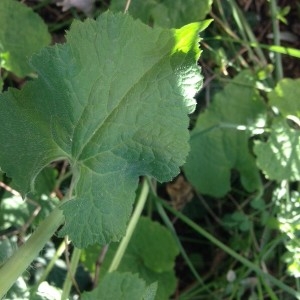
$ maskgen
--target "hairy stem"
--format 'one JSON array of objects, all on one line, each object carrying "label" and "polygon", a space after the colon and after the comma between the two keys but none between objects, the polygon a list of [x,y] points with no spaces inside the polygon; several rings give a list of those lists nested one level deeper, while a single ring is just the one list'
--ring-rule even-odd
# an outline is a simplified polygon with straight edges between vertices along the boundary
[{"label": "hairy stem", "polygon": [[25,244],[20,247],[5,263],[0,270],[0,278],[5,279],[0,281],[0,300],[4,297],[7,292],[17,279],[26,269],[37,256],[47,242],[55,232],[59,226],[63,223],[64,217],[62,212],[57,206],[50,214],[38,227]]}]

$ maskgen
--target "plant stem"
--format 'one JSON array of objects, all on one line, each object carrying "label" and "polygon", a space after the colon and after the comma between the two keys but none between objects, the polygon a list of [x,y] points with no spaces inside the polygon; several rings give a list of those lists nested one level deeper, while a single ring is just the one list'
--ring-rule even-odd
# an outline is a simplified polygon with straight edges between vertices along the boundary
[{"label": "plant stem", "polygon": [[[277,18],[277,7],[276,0],[271,0],[270,2],[271,6],[272,22],[274,38],[274,43],[276,46],[280,46],[280,39],[279,22]],[[275,57],[275,62],[276,80],[278,81],[282,79],[283,77],[283,71],[282,67],[281,54],[277,53],[274,53]]]},{"label": "plant stem", "polygon": [[300,293],[295,290],[269,274],[264,272],[255,264],[245,258],[221,242],[213,236],[208,232],[181,213],[172,208],[168,205],[162,201],[161,202],[164,206],[176,216],[193,229],[200,234],[234,258],[239,261],[244,265],[254,271],[260,276],[267,279],[272,283],[286,292],[295,297],[295,299],[300,299]]},{"label": "plant stem", "polygon": [[7,292],[17,279],[26,269],[37,256],[44,246],[64,220],[63,214],[59,207],[56,207],[50,214],[38,227],[25,244],[20,247],[5,263],[0,270],[0,278],[2,278],[0,285],[0,300],[4,297]]},{"label": "plant stem", "polygon": [[77,248],[74,248],[74,250],[72,256],[70,267],[67,274],[66,278],[64,282],[62,296],[61,295],[61,300],[67,300],[69,296],[72,285],[74,281],[76,271],[80,257],[81,253],[81,249]]},{"label": "plant stem", "polygon": [[159,200],[155,190],[154,189],[152,184],[151,186],[151,183],[150,178],[147,183],[151,187],[151,191],[153,195],[155,202],[156,208],[160,216],[172,234],[180,250],[181,254],[185,260],[192,273],[199,283],[203,285],[203,281],[191,262],[187,254],[178,237],[176,233],[176,231],[172,223],[166,213],[162,205]]},{"label": "plant stem", "polygon": [[233,39],[233,38],[224,37],[220,36],[215,36],[213,37],[209,37],[203,38],[203,41],[211,41],[209,40],[216,41],[229,41],[233,43],[244,44],[246,44],[254,48],[260,48],[277,53],[288,55],[292,57],[300,58],[300,50],[295,48],[287,47],[279,45],[269,45],[261,43],[244,41],[238,38]]},{"label": "plant stem", "polygon": [[115,255],[108,270],[108,272],[112,272],[117,269],[124,254],[129,242],[131,238],[138,221],[143,209],[148,196],[149,190],[149,186],[145,178],[143,181],[142,188],[133,213],[127,228],[126,233],[119,245]]},{"label": "plant stem", "polygon": [[[252,43],[257,43],[257,41],[250,26],[247,21],[236,2],[237,1],[231,0],[229,0],[230,6],[231,4],[232,12],[234,17],[240,33],[242,37],[243,42],[246,42],[246,46],[249,42],[250,45],[249,41]],[[247,47],[249,53],[252,57],[253,62],[257,62],[263,66],[267,64],[267,62],[265,57],[262,51],[259,47],[254,48],[254,49],[256,53],[259,58],[259,60],[254,59],[254,54],[251,49]]]}]

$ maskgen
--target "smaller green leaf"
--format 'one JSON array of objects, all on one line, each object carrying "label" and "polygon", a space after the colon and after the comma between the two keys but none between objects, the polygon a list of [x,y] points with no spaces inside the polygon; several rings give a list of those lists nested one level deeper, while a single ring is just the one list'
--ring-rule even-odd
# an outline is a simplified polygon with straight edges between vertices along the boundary
[{"label": "smaller green leaf", "polygon": [[226,227],[233,229],[238,229],[242,231],[247,231],[249,230],[251,226],[251,222],[247,216],[241,212],[239,211],[233,212],[235,213],[225,215],[223,221]]},{"label": "smaller green leaf", "polygon": [[298,116],[296,117],[300,118],[300,79],[291,79],[285,78],[278,83],[274,90],[269,93],[268,96],[271,105],[277,107],[281,114],[285,117],[289,115]]},{"label": "smaller green leaf", "polygon": [[259,211],[265,211],[266,209],[266,205],[264,200],[260,198],[254,198],[250,203],[251,207]]},{"label": "smaller green leaf", "polygon": [[271,134],[267,142],[256,142],[254,149],[254,151],[257,157],[257,164],[269,179],[278,181],[285,180],[296,181],[300,180],[300,132],[289,127],[284,120],[274,120],[271,130]]},{"label": "smaller green leaf", "polygon": [[155,24],[159,26],[170,27],[178,28],[186,24],[198,21],[203,20],[209,12],[212,4],[212,0],[159,0],[160,5],[164,5],[166,9],[166,15],[164,16],[159,14],[161,7],[157,6],[152,9],[152,15]]},{"label": "smaller green leaf", "polygon": [[238,171],[240,175],[242,183],[246,190],[252,192],[260,187],[260,176],[254,159],[249,150],[249,139],[257,126],[265,125],[265,107],[262,100],[256,90],[256,79],[254,75],[247,71],[241,73],[228,84],[220,93],[216,94],[212,102],[205,112],[201,113],[198,118],[195,128],[191,131],[191,150],[184,168],[185,173],[188,179],[199,192],[211,195],[217,197],[223,196],[230,190],[231,172],[234,169]]},{"label": "smaller green leaf", "polygon": [[94,244],[89,246],[84,249],[82,249],[80,259],[81,262],[84,266],[90,273],[94,274],[96,269],[96,265],[95,263],[101,252],[103,247],[97,244]]},{"label": "smaller green leaf", "polygon": [[118,299],[127,300],[138,300],[145,299],[144,297],[147,292],[147,288],[145,282],[136,275],[137,274],[112,272],[104,276],[100,282],[97,288],[91,292],[84,293],[81,298],[83,300],[93,300],[97,299],[106,300],[114,300]]},{"label": "smaller green leaf", "polygon": [[28,59],[31,55],[50,43],[51,37],[45,24],[38,14],[34,13],[29,7],[19,2],[12,0],[0,0],[0,66],[14,73],[19,77],[23,77],[32,71],[32,70],[28,63]]},{"label": "smaller green leaf", "polygon": [[[148,1],[132,1],[129,7],[129,12],[133,17],[138,18],[147,24],[153,24],[161,27],[170,28],[178,28],[187,24],[198,21],[203,20],[209,12],[212,4],[212,0],[200,0],[202,1],[194,0],[152,0]],[[112,0],[111,2],[110,9],[114,11],[124,11],[125,6],[123,0]]]},{"label": "smaller green leaf", "polygon": [[[142,257],[143,262],[147,268],[159,273],[172,270],[174,266],[175,257],[179,254],[177,245],[174,239],[168,230],[157,222],[154,222],[147,218],[143,217],[139,220],[138,225],[134,234],[131,241],[128,251],[137,256]],[[145,245],[149,245],[146,248]],[[153,241],[151,243],[148,241]]]},{"label": "smaller green leaf", "polygon": [[[149,285],[156,281],[158,285],[156,300],[167,300],[174,291],[176,284],[176,278],[174,272],[175,257],[179,254],[179,251],[176,243],[170,232],[163,226],[156,222],[154,222],[147,218],[141,217],[119,266],[117,271],[126,272],[138,273]],[[101,276],[105,275],[114,256],[117,250],[118,244],[112,243],[109,247],[103,264],[101,270]],[[91,259],[89,255],[84,255],[85,259],[89,266]],[[99,256],[99,249],[94,251],[95,259],[98,251]],[[88,250],[82,252],[89,252],[90,247]]]}]

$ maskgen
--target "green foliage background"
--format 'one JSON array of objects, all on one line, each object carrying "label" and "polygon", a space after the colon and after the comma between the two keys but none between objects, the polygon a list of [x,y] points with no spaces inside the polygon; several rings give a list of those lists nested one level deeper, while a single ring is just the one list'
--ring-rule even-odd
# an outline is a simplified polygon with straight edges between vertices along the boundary
[{"label": "green foliage background", "polygon": [[[249,294],[251,299],[299,299],[300,254],[299,229],[300,81],[296,78],[283,78],[281,52],[300,58],[300,50],[278,45],[278,22],[287,23],[287,16],[298,13],[287,6],[279,9],[274,0],[270,0],[270,18],[273,23],[274,45],[259,44],[251,28],[255,22],[236,2],[164,0],[132,1],[126,15],[124,1],[112,0],[107,13],[105,5],[94,11],[94,19],[87,18],[74,8],[65,14],[66,23],[46,25],[37,12],[45,17],[43,10],[53,4],[41,3],[31,8],[14,0],[1,0],[0,5],[0,88],[5,90],[0,96],[0,201],[0,278],[7,278],[0,282],[0,295],[4,295],[6,281],[16,282],[4,299],[44,299],[76,297],[82,291],[81,299],[169,299],[176,296],[180,299],[242,299]],[[18,278],[17,270],[6,271],[7,262],[22,260],[18,253],[32,231],[38,232],[42,228],[58,228],[63,221],[63,226],[42,251],[43,244],[33,247],[37,256],[32,269]],[[72,22],[66,33],[66,43],[48,46],[52,37],[48,31],[62,28]],[[58,258],[67,244],[58,238],[66,235],[71,239],[72,260]],[[93,280],[93,290],[86,293],[87,287],[77,286],[65,273],[73,271],[78,284]],[[200,64],[204,70],[206,91],[212,92],[205,104]],[[46,222],[62,211],[64,216],[57,215],[58,224]],[[111,269],[116,259],[121,258],[116,271]],[[180,171],[180,176],[173,182],[162,184],[173,179]],[[216,253],[216,247],[221,250],[220,259]],[[140,204],[143,216],[137,213]],[[55,233],[45,230],[49,237]],[[209,15],[215,20],[204,20]],[[143,196],[144,185],[148,190]],[[270,51],[276,51],[272,59]]]}]

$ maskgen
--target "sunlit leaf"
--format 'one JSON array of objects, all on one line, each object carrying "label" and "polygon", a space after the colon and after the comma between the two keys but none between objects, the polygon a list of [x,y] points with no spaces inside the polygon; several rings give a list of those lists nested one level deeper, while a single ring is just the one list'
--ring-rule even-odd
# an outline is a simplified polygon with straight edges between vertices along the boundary
[{"label": "sunlit leaf", "polygon": [[267,177],[273,180],[290,180],[295,181],[300,179],[300,134],[299,130],[300,122],[300,103],[299,99],[300,95],[300,80],[286,79],[282,79],[277,85],[273,91],[268,94],[270,105],[276,107],[283,117],[287,118],[287,121],[277,116],[274,120],[271,129],[271,133],[266,142],[258,141],[255,146],[254,150],[257,157],[257,163]]},{"label": "sunlit leaf", "polygon": [[278,109],[285,117],[291,115],[296,116],[300,119],[300,103],[299,99],[300,95],[300,79],[291,79],[285,78],[278,83],[274,89],[267,95],[270,101],[270,105],[277,107]]},{"label": "sunlit leaf", "polygon": [[[38,79],[26,84],[22,90],[11,89],[0,95],[0,141],[7,141],[0,146],[0,167],[13,179],[17,189],[24,194],[34,187],[35,178],[46,165],[55,160],[67,159],[73,171],[74,198],[62,205],[66,221],[61,234],[68,234],[76,246],[83,247],[95,243],[106,244],[111,241],[118,241],[124,234],[135,196],[135,192],[140,175],[154,176],[158,181],[167,181],[179,173],[179,168],[184,162],[189,149],[188,118],[187,114],[195,108],[194,95],[199,88],[202,80],[195,60],[196,54],[200,52],[195,46],[198,42],[197,34],[191,34],[195,38],[182,40],[177,38],[178,31],[158,28],[153,29],[127,15],[107,12],[95,20],[88,19],[83,23],[75,21],[67,35],[67,43],[46,48],[32,58],[31,63],[38,74]],[[200,23],[192,28],[196,32],[204,26]]]},{"label": "sunlit leaf", "polygon": [[281,120],[276,120],[272,126],[270,136],[266,142],[256,142],[254,149],[254,151],[257,157],[257,164],[269,179],[281,181],[282,180],[289,180],[293,181],[300,180],[300,132],[289,127],[285,121]]}]

